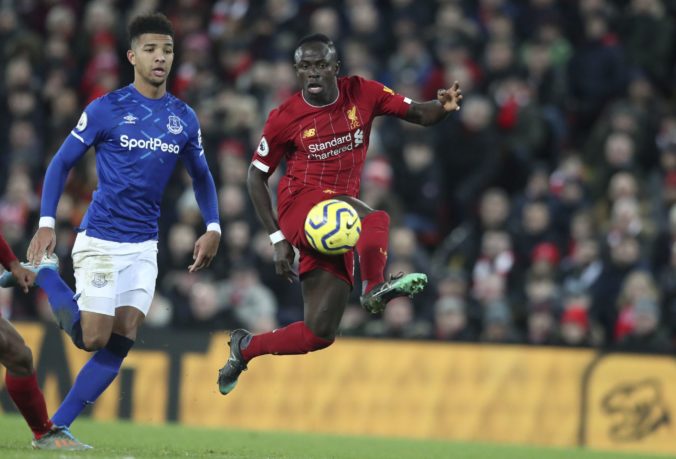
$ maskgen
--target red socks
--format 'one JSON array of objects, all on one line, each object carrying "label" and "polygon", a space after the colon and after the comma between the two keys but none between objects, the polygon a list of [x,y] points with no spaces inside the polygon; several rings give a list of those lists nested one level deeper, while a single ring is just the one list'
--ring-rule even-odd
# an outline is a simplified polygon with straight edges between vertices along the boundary
[{"label": "red socks", "polygon": [[376,211],[368,215],[361,220],[362,228],[360,237],[356,246],[359,257],[360,268],[362,283],[362,293],[366,293],[373,289],[376,285],[384,281],[384,272],[387,259],[387,253],[389,238],[389,229],[390,219],[388,214],[383,211]]},{"label": "red socks", "polygon": [[48,417],[46,405],[44,397],[38,385],[35,373],[29,376],[15,376],[7,372],[5,379],[6,388],[11,398],[19,410],[34,434],[35,438],[39,438],[46,433],[52,428],[52,423]]},{"label": "red socks", "polygon": [[299,321],[273,331],[253,336],[248,344],[242,342],[246,347],[241,348],[241,352],[243,357],[247,362],[253,358],[258,356],[267,354],[284,355],[290,355],[303,354],[325,348],[332,344],[334,340],[329,340],[318,337],[308,328],[304,322]]}]

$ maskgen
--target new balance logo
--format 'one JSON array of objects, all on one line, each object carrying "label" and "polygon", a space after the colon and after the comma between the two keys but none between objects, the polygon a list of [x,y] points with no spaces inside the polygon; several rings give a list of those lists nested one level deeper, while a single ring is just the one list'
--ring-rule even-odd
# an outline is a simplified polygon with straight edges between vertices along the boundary
[{"label": "new balance logo", "polygon": [[355,145],[361,145],[363,142],[363,132],[361,129],[357,129],[355,133]]}]

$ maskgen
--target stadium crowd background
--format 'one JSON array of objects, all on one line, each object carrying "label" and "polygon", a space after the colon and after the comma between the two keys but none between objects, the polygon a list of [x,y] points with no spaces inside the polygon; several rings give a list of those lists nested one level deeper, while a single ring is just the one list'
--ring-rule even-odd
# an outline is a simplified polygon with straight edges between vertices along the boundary
[{"label": "stadium crowd background", "polygon": [[[137,13],[160,9],[170,17],[176,29],[176,54],[169,89],[194,107],[200,119],[206,152],[218,189],[223,228],[222,244],[211,270],[188,275],[194,240],[204,230],[188,176],[180,165],[167,190],[160,223],[159,279],[147,326],[210,330],[243,326],[257,333],[303,318],[300,288],[275,276],[269,239],[258,224],[245,190],[246,170],[268,112],[296,90],[291,58],[295,42],[306,33],[323,32],[337,41],[343,73],[376,79],[416,100],[434,99],[436,90],[458,80],[465,95],[462,110],[433,128],[420,128],[395,119],[380,118],[375,125],[361,195],[370,206],[387,210],[392,218],[389,272],[420,271],[431,274],[432,283],[422,296],[393,300],[383,315],[371,317],[360,308],[356,291],[344,315],[343,335],[397,338],[595,346],[659,352],[676,349],[676,206],[675,3],[671,1],[439,0],[260,0],[137,0],[0,0],[0,229],[17,253],[23,255],[37,224],[41,186],[47,164],[90,100],[132,81],[133,72],[126,60],[126,22]],[[70,252],[77,227],[96,185],[94,154],[90,153],[73,170],[57,211],[57,250],[65,279],[73,285]],[[0,288],[0,309],[10,320],[52,320],[46,297],[38,290],[28,296]]]}]

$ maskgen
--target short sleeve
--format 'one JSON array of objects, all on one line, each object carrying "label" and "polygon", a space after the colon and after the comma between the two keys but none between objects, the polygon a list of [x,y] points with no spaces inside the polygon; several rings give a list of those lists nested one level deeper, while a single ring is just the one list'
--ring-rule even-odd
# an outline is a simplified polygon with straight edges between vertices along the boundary
[{"label": "short sleeve", "polygon": [[412,101],[408,98],[395,93],[393,90],[379,82],[365,79],[360,77],[355,77],[360,90],[361,96],[370,99],[374,105],[374,113],[376,116],[381,115],[390,115],[402,118],[406,115]]},{"label": "short sleeve", "polygon": [[275,109],[270,113],[263,129],[263,133],[259,142],[258,146],[253,155],[252,162],[253,166],[265,173],[272,174],[279,165],[287,150],[287,137],[285,134],[285,128],[282,123],[279,110]]},{"label": "short sleeve", "polygon": [[106,127],[105,122],[109,117],[109,110],[106,110],[106,101],[104,97],[96,99],[89,104],[82,113],[75,127],[70,134],[87,146],[95,145],[104,139],[106,134]]}]

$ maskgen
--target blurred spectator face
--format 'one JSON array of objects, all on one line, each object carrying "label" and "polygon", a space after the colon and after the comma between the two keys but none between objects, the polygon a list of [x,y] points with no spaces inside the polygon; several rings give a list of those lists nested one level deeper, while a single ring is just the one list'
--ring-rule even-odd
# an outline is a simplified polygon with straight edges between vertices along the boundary
[{"label": "blurred spectator face", "polygon": [[640,299],[634,308],[634,319],[633,334],[640,336],[646,336],[656,331],[658,327],[660,315],[660,310],[658,305],[655,301],[648,299]]},{"label": "blurred spectator face", "polygon": [[73,36],[75,28],[75,16],[72,10],[68,7],[56,4],[48,12],[46,20],[46,25],[47,31],[50,36],[50,41],[58,37],[68,39]]},{"label": "blurred spectator face", "polygon": [[9,92],[18,88],[26,88],[30,86],[33,70],[29,60],[24,58],[16,58],[9,61],[6,68],[5,75],[5,86]]},{"label": "blurred spectator face", "polygon": [[179,261],[189,256],[193,253],[194,245],[196,238],[195,232],[192,226],[185,224],[178,223],[173,225],[169,231],[168,239],[169,249],[174,260]]},{"label": "blurred spectator face", "polygon": [[467,318],[465,310],[465,305],[463,299],[448,297],[439,299],[435,305],[435,324],[438,337],[450,337],[462,331],[467,325]]},{"label": "blurred spectator face", "polygon": [[593,217],[591,213],[584,211],[576,212],[572,219],[570,228],[571,238],[576,241],[593,238],[596,235],[594,225]]},{"label": "blurred spectator face", "polygon": [[324,7],[318,9],[313,12],[310,18],[310,29],[312,33],[322,33],[335,40],[340,36],[340,20],[337,11],[330,7]]},{"label": "blurred spectator face", "polygon": [[589,41],[595,41],[599,40],[604,37],[607,32],[608,27],[606,21],[601,17],[597,15],[593,15],[595,16],[589,17],[585,23],[585,28],[586,36]]},{"label": "blurred spectator face", "polygon": [[535,344],[544,343],[550,339],[554,331],[555,321],[553,316],[550,312],[538,311],[530,314],[528,318],[528,326],[529,342]]},{"label": "blurred spectator face", "polygon": [[463,62],[454,62],[445,66],[445,81],[447,86],[453,85],[453,82],[458,81],[460,87],[468,93],[471,93],[475,87],[475,78],[468,65]]},{"label": "blurred spectator face", "polygon": [[574,248],[572,256],[574,263],[578,266],[585,266],[598,259],[599,251],[598,243],[595,239],[589,238],[587,239],[578,240]]},{"label": "blurred spectator face", "polygon": [[642,76],[637,77],[632,79],[629,85],[628,89],[629,97],[632,101],[641,102],[652,99],[654,95],[654,89],[650,81],[646,78]]},{"label": "blurred spectator face", "polygon": [[548,277],[554,274],[559,263],[560,257],[558,248],[553,243],[540,243],[533,249],[531,271],[537,277]]},{"label": "blurred spectator face", "polygon": [[250,241],[250,228],[249,224],[242,220],[238,220],[228,224],[225,232],[224,233],[226,240],[227,248],[234,249],[241,251],[246,250]]},{"label": "blurred spectator face", "polygon": [[215,287],[212,284],[204,282],[196,282],[193,286],[190,292],[190,298],[189,298],[191,310],[196,320],[203,321],[209,320],[219,312],[219,307],[217,295]]},{"label": "blurred spectator face", "polygon": [[88,3],[85,13],[84,22],[85,29],[90,35],[98,32],[112,31],[116,24],[118,16],[113,8],[107,1],[101,0],[97,0]]},{"label": "blurred spectator face", "polygon": [[614,263],[619,266],[629,266],[634,264],[638,261],[640,253],[640,247],[638,241],[633,237],[625,237],[616,244],[611,247],[611,258]]},{"label": "blurred spectator face", "polygon": [[557,288],[555,283],[551,279],[544,278],[540,279],[534,279],[529,281],[526,287],[526,292],[529,304],[543,304],[552,301],[556,296]]},{"label": "blurred spectator face", "polygon": [[488,33],[491,40],[508,41],[512,40],[514,35],[514,25],[511,19],[507,16],[503,14],[497,14],[490,19],[487,25]]},{"label": "blurred spectator face", "polygon": [[633,162],[634,156],[634,142],[630,136],[624,133],[614,133],[607,138],[604,151],[607,164],[616,168],[624,167],[629,165]]},{"label": "blurred spectator face", "polygon": [[378,17],[378,13],[373,4],[368,2],[359,2],[348,8],[348,17],[352,27],[352,31],[357,34],[369,34],[374,33],[377,31],[379,23]]},{"label": "blurred spectator face", "polygon": [[219,192],[219,202],[222,218],[227,219],[233,219],[241,216],[245,213],[246,199],[244,192],[239,186],[233,185],[224,185]]},{"label": "blurred spectator face", "polygon": [[466,20],[459,5],[454,3],[444,2],[440,7],[435,17],[436,19],[436,27],[440,29],[440,31],[446,32],[450,32],[454,30],[462,29]]},{"label": "blurred spectator face", "polygon": [[548,229],[550,222],[550,214],[548,206],[544,203],[538,202],[530,202],[524,206],[522,217],[522,223],[524,231],[528,234],[540,234],[544,232]]},{"label": "blurred spectator face", "polygon": [[666,147],[661,150],[660,159],[660,165],[663,171],[676,171],[676,143],[671,143]]},{"label": "blurred spectator face", "polygon": [[621,132],[629,134],[635,133],[638,129],[637,121],[635,115],[630,111],[626,109],[622,109],[612,113],[610,121],[611,129],[614,131]]},{"label": "blurred spectator face", "polygon": [[586,309],[572,307],[566,309],[561,320],[561,337],[564,343],[570,345],[580,345],[586,342],[589,329],[588,314]]},{"label": "blurred spectator face", "polygon": [[411,229],[404,227],[396,227],[391,230],[390,256],[395,259],[400,258],[410,258],[415,252],[417,247],[415,234]]},{"label": "blurred spectator face", "polygon": [[488,126],[491,121],[493,110],[489,101],[485,98],[481,96],[472,96],[466,98],[463,105],[463,110],[460,111],[460,119],[464,126],[470,131],[477,132],[482,130]]},{"label": "blurred spectator face", "polygon": [[495,72],[507,69],[512,65],[514,57],[513,53],[513,49],[509,42],[497,41],[492,41],[487,45],[485,57],[487,70]]},{"label": "blurred spectator face", "polygon": [[252,243],[254,252],[263,260],[269,262],[273,260],[274,254],[274,248],[269,239],[268,233],[262,230],[257,232],[254,238]]},{"label": "blurred spectator face", "polygon": [[433,163],[434,157],[433,150],[429,144],[418,142],[410,142],[405,144],[403,152],[404,160],[408,169],[413,172],[418,172],[426,168]]},{"label": "blurred spectator face", "polygon": [[10,92],[8,100],[9,109],[14,118],[26,118],[31,116],[36,107],[36,97],[32,92],[25,90],[17,91]]},{"label": "blurred spectator face", "polygon": [[[37,134],[34,125],[28,121],[20,120],[11,124],[9,128],[10,149],[17,152],[31,148],[34,146],[37,138]],[[16,158],[20,160],[23,158]]]},{"label": "blurred spectator face", "polygon": [[482,340],[489,342],[503,342],[510,339],[511,329],[511,314],[508,306],[502,302],[494,302],[487,305],[484,314]]},{"label": "blurred spectator face", "polygon": [[640,299],[644,299],[657,300],[657,288],[654,280],[650,274],[644,271],[633,271],[625,279],[621,295],[623,301],[629,305],[633,305],[639,302]]},{"label": "blurred spectator face", "polygon": [[638,193],[638,185],[634,176],[627,172],[618,172],[610,179],[608,190],[609,199],[613,202],[623,198],[636,198]]},{"label": "blurred spectator face", "polygon": [[540,44],[534,44],[528,47],[528,51],[526,55],[526,64],[531,75],[543,75],[551,66],[551,59],[548,47]]},{"label": "blurred spectator face", "polygon": [[511,240],[509,234],[504,231],[495,231],[491,230],[485,232],[482,238],[482,247],[481,254],[488,258],[493,259],[500,254],[510,250],[511,248]]},{"label": "blurred spectator face", "polygon": [[413,302],[407,297],[401,297],[393,299],[389,302],[383,314],[383,319],[391,330],[399,330],[404,328],[412,322],[414,317],[413,310]]},{"label": "blurred spectator face", "polygon": [[78,112],[79,106],[77,95],[73,90],[64,88],[64,90],[55,95],[54,102],[52,105],[52,112],[53,118],[67,120],[69,120]]},{"label": "blurred spectator face", "polygon": [[567,179],[564,183],[560,196],[561,201],[566,204],[571,206],[579,204],[584,200],[585,194],[584,189],[581,182],[577,180],[573,179]]},{"label": "blurred spectator face", "polygon": [[488,303],[504,299],[506,288],[506,281],[503,276],[496,274],[490,274],[475,280],[474,293],[475,298],[483,303]]},{"label": "blurred spectator face", "polygon": [[451,272],[447,274],[438,281],[437,290],[440,297],[451,297],[464,298],[467,292],[467,283],[465,274],[457,270],[457,272]]},{"label": "blurred spectator face", "polygon": [[641,218],[639,212],[639,207],[637,201],[632,198],[624,198],[614,202],[612,209],[612,227],[620,231],[624,234],[636,234],[641,230],[642,226]]},{"label": "blurred spectator face", "polygon": [[500,189],[490,189],[483,193],[479,207],[479,215],[483,228],[499,228],[504,225],[509,215],[510,206],[508,198],[505,192]]},{"label": "blurred spectator face", "polygon": [[526,195],[532,199],[535,199],[546,196],[549,191],[549,176],[547,170],[541,167],[537,167],[529,176],[526,186]]}]

